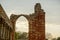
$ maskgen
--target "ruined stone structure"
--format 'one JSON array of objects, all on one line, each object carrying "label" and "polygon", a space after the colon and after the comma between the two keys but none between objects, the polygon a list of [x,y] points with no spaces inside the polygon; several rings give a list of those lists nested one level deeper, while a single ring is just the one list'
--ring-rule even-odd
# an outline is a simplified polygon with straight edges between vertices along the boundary
[{"label": "ruined stone structure", "polygon": [[[15,15],[13,14],[10,16],[10,23],[9,24],[11,23],[12,27],[13,30],[11,31],[10,37],[11,37],[11,40],[15,40],[15,24],[16,24],[17,19],[22,16],[24,16],[28,21],[29,22],[29,40],[45,40],[45,13],[43,9],[41,9],[41,6],[40,3],[36,3],[35,7],[34,7],[34,13],[31,14],[29,15],[24,15],[25,14]],[[10,26],[10,25],[9,25]]]},{"label": "ruined stone structure", "polygon": [[20,14],[22,15],[16,15],[12,14],[10,19],[13,24],[14,31],[15,29],[15,24],[17,20],[20,16],[22,16],[26,17],[27,21],[28,19],[29,25],[29,40],[45,40],[45,12],[44,12],[42,8],[41,10],[41,6],[40,3],[37,3],[34,8],[34,13],[29,15]]},{"label": "ruined stone structure", "polygon": [[11,33],[13,30],[11,21],[9,19],[6,14],[1,5],[0,6],[0,40],[12,40],[11,34],[12,35]]}]

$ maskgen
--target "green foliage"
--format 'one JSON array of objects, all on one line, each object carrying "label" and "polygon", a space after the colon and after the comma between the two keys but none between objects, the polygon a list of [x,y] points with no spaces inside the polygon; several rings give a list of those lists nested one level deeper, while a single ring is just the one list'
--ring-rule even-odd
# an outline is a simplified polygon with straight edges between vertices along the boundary
[{"label": "green foliage", "polygon": [[60,40],[60,37],[58,37],[57,40]]},{"label": "green foliage", "polygon": [[21,39],[25,39],[23,40],[28,39],[28,33],[25,32],[21,33],[22,32],[18,33],[20,32],[15,32],[15,40]]},{"label": "green foliage", "polygon": [[46,40],[48,40],[47,38]]},{"label": "green foliage", "polygon": [[58,40],[55,38],[51,39],[54,40]]},{"label": "green foliage", "polygon": [[17,40],[17,39],[19,35],[19,33],[17,32],[15,32],[15,40]]}]

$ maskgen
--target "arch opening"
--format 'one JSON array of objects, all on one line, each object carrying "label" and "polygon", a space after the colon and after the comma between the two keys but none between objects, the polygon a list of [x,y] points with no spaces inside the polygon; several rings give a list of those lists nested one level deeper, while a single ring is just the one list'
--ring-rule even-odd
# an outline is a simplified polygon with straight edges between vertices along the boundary
[{"label": "arch opening", "polygon": [[[17,19],[15,27],[15,31],[18,35],[18,38],[16,39],[20,39],[24,40],[26,38],[28,40],[28,36],[29,30],[29,23],[26,17],[25,16],[21,16]],[[19,38],[20,36],[21,38]],[[15,36],[16,36],[16,35],[15,34]],[[22,37],[21,36],[22,34]]]}]

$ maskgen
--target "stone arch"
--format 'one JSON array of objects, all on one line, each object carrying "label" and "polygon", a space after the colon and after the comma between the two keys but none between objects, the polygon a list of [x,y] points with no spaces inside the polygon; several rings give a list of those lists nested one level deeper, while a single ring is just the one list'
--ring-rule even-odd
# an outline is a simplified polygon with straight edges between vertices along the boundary
[{"label": "stone arch", "polygon": [[[26,15],[22,14],[18,15],[12,14],[10,17],[10,21],[12,22],[12,26],[14,27],[12,27],[14,31],[11,32],[11,34],[12,40],[15,40],[15,26],[16,22],[19,17],[24,16],[28,21],[29,23],[30,18],[29,19],[29,15]],[[31,24],[29,24],[29,25],[30,25]]]},{"label": "stone arch", "polygon": [[24,16],[29,22],[30,17],[29,19],[29,15],[26,15],[22,14],[18,15],[12,14],[10,17],[10,21],[15,24],[17,19],[22,16]]},{"label": "stone arch", "polygon": [[[20,15],[20,16],[16,21],[15,29],[16,29],[17,22],[19,19],[19,18],[23,17],[23,19],[25,19],[26,24],[27,26],[25,27],[28,27],[28,31],[26,31],[28,34],[29,30],[29,22],[26,15]],[[23,21],[24,20],[22,20],[22,21]],[[20,23],[20,22],[19,21],[19,23]],[[22,27],[23,27],[23,26],[22,25]],[[15,31],[16,31],[17,30],[15,30]]]},{"label": "stone arch", "polygon": [[26,18],[28,21],[29,19],[28,15],[26,15],[20,14],[22,15],[17,15],[19,16],[16,20],[20,17],[22,16]]}]

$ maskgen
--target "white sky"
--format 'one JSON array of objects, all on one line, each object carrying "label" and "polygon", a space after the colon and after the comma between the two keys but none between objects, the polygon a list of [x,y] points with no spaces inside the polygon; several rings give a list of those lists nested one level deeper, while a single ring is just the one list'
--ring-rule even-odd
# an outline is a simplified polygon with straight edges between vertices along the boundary
[{"label": "white sky", "polygon": [[[13,13],[14,14],[30,14],[34,12],[34,6],[37,2],[41,3],[42,8],[42,10],[43,8],[46,13],[46,32],[52,33],[54,37],[55,36],[57,36],[55,37],[60,36],[60,0],[0,0],[0,4],[2,5],[8,16],[9,16]],[[27,22],[28,23],[27,21],[26,23],[27,20],[26,21],[24,17],[23,17],[18,19],[20,21],[17,21],[17,26],[19,29],[18,30],[24,31],[29,32],[27,31],[28,29],[27,28],[29,27],[25,27],[23,28],[18,26],[20,26],[25,25],[26,26],[29,24],[26,25]],[[21,21],[23,20],[23,18],[25,21]],[[24,23],[22,22],[26,22]],[[16,29],[17,29],[17,28],[16,27]],[[22,30],[22,29],[23,29],[24,30]],[[22,19],[22,20],[21,20],[21,19]]]}]

